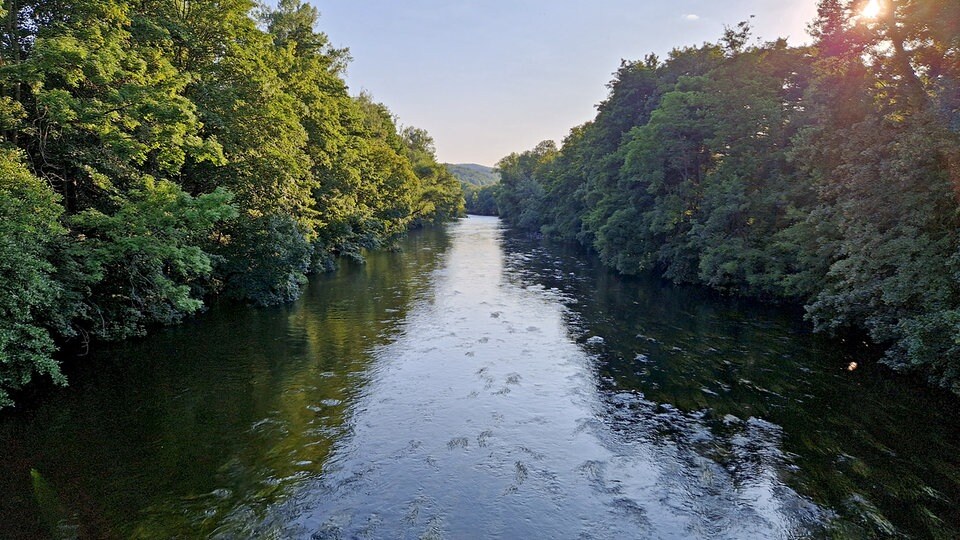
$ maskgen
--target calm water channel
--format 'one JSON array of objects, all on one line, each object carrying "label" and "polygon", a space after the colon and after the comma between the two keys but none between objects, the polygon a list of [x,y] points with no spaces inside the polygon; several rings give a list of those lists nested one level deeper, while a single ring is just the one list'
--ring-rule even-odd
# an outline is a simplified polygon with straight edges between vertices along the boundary
[{"label": "calm water channel", "polygon": [[[335,274],[314,278],[301,302],[275,310],[218,306],[203,316],[140,341],[99,349],[73,376],[71,385],[0,419],[0,538],[74,537],[369,538],[789,538],[960,537],[960,403],[952,397],[886,376],[854,348],[810,335],[797,313],[712,297],[702,291],[613,275],[583,253],[512,236],[492,218],[468,218],[444,230],[412,234],[400,252],[373,254],[366,265],[347,264]],[[850,373],[843,368],[856,359],[862,367]]]}]

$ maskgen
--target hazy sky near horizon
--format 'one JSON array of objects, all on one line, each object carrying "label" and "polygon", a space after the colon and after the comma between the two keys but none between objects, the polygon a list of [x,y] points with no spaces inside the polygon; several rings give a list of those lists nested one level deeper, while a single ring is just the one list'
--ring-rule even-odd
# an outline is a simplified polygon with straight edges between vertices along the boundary
[{"label": "hazy sky near horizon", "polygon": [[555,1],[531,0],[308,0],[321,11],[319,29],[327,34],[335,47],[348,47],[353,58],[346,76],[352,95],[364,90],[389,107],[402,124],[424,128],[434,137],[440,162],[492,164],[511,152],[528,150],[544,139],[562,140],[571,128],[595,117],[595,106],[607,96],[607,84],[623,59],[637,60],[652,52],[664,59],[672,48],[718,40],[725,25],[733,26],[753,15],[754,37],[766,41],[785,36],[793,46],[810,41],[805,29],[816,13],[816,0],[643,0]]}]

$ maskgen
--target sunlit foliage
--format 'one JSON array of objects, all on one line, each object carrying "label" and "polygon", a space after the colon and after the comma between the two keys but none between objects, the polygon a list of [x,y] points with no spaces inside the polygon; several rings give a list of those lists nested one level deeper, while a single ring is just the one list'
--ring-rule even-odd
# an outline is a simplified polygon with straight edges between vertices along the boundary
[{"label": "sunlit foliage", "polygon": [[463,212],[461,186],[436,162],[429,134],[409,127],[401,133],[388,109],[367,96],[351,97],[342,78],[349,52],[331,47],[325,34],[317,31],[318,10],[298,0],[281,0],[276,8],[256,6],[252,1],[13,0],[3,3],[0,48],[0,210],[4,218],[0,288],[0,407],[11,403],[8,392],[22,387],[35,374],[47,374],[64,383],[53,355],[59,345],[87,347],[91,338],[118,339],[144,334],[151,326],[175,323],[203,308],[205,296],[221,292],[261,305],[297,299],[309,272],[330,268],[338,255],[362,256],[362,250],[388,246],[410,227],[455,218]]},{"label": "sunlit foliage", "polygon": [[960,392],[960,103],[960,33],[960,4],[938,0],[861,1],[822,0],[812,30],[816,42],[810,47],[790,48],[782,41],[752,43],[748,23],[727,30],[717,44],[674,50],[664,62],[651,55],[642,62],[623,62],[594,121],[574,129],[557,152],[543,142],[536,149],[504,158],[499,165],[505,180],[498,199],[500,214],[513,225],[591,246],[607,264],[624,273],[653,271],[678,282],[690,282],[773,301],[803,303],[817,330],[836,332],[863,331],[888,350],[884,362],[899,370],[918,370],[935,383]]}]

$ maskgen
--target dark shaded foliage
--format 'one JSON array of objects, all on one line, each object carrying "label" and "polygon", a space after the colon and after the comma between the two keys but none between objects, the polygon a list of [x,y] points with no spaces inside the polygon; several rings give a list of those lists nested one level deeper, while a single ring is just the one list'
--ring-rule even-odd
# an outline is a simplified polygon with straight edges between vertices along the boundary
[{"label": "dark shaded foliage", "polygon": [[790,49],[782,40],[751,46],[747,23],[728,30],[719,44],[676,50],[663,63],[654,57],[622,64],[594,121],[574,129],[558,151],[548,142],[528,152],[506,156],[499,164],[504,181],[498,197],[500,213],[509,224],[592,246],[606,264],[626,274],[652,271],[678,282],[700,283],[724,291],[775,301],[802,303],[818,331],[862,330],[888,350],[885,362],[899,370],[918,370],[935,383],[960,392],[960,153],[956,89],[960,78],[960,7],[938,0],[906,0],[893,3],[875,20],[856,16],[862,1],[823,0],[812,28],[816,45]]}]

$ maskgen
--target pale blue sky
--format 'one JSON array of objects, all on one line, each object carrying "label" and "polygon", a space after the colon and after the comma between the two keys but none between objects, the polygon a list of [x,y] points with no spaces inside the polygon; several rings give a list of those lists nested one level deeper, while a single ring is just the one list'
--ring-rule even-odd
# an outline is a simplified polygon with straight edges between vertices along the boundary
[{"label": "pale blue sky", "polygon": [[595,105],[607,96],[606,86],[622,59],[639,59],[652,51],[663,58],[671,48],[717,40],[726,25],[732,26],[754,14],[755,35],[766,41],[785,36],[795,45],[809,41],[805,29],[816,13],[816,0],[676,0],[672,1],[624,0],[569,1],[509,0],[309,0],[321,13],[319,29],[328,34],[334,46],[350,48],[353,59],[346,78],[353,94],[366,90],[398,115],[400,123],[426,129],[434,137],[441,162],[491,164],[511,152],[527,150],[545,138],[560,141],[571,128],[595,117]]}]

